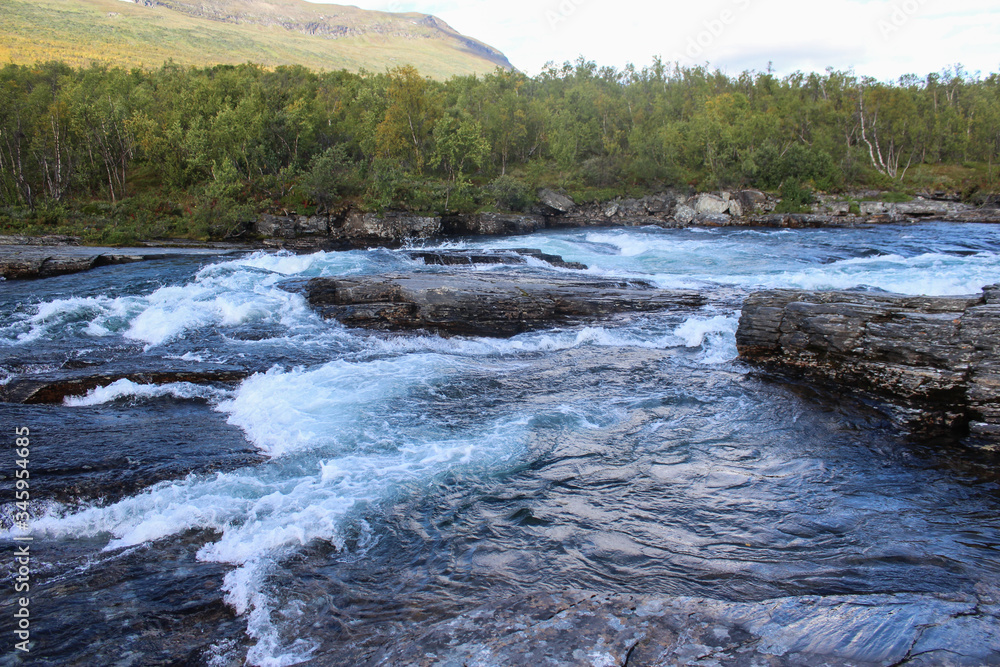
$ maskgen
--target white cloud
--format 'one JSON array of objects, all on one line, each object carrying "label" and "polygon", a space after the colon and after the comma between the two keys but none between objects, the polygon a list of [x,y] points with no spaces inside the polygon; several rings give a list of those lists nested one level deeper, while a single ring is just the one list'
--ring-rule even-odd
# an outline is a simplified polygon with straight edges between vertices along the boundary
[{"label": "white cloud", "polygon": [[502,49],[515,66],[530,74],[538,73],[548,60],[559,64],[582,55],[600,64],[621,67],[630,62],[640,67],[651,63],[654,55],[688,64],[710,63],[734,74],[745,69],[764,70],[770,61],[782,75],[796,70],[855,69],[858,73],[885,79],[908,73],[926,74],[961,61],[969,71],[1000,71],[1000,53],[995,46],[1000,36],[1000,6],[993,0],[828,0],[806,4],[800,0],[704,0],[699,3],[670,1],[653,4],[645,0],[507,0],[500,2],[481,0],[358,0],[358,7],[388,11],[417,11],[438,16],[463,33]]}]

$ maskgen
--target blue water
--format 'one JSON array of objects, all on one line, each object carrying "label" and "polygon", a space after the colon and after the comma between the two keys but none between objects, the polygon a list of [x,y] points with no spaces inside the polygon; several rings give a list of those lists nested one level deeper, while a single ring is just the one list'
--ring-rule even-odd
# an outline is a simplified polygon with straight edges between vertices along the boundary
[{"label": "blue water", "polygon": [[[849,230],[591,229],[431,244],[450,248],[535,248],[589,265],[588,274],[631,278],[706,291],[709,305],[689,312],[633,315],[527,333],[508,340],[372,333],[321,320],[288,285],[291,278],[438,270],[390,250],[182,258],[113,267],[41,281],[0,283],[0,379],[86,364],[236,365],[253,374],[237,386],[111,384],[60,406],[0,406],[5,423],[30,426],[36,442],[33,534],[39,558],[37,659],[55,664],[99,664],[124,651],[140,664],[183,657],[199,664],[292,664],[356,650],[359,657],[407,622],[453,616],[495,595],[572,589],[690,595],[750,601],[788,595],[963,591],[1000,581],[1000,494],[990,467],[959,446],[915,442],[866,405],[761,379],[736,359],[734,335],[742,298],[756,288],[877,289],[914,294],[966,294],[1000,281],[1000,227],[925,224]],[[566,272],[538,261],[525,268],[477,267],[481,271]],[[10,527],[9,474],[1,517]]]}]

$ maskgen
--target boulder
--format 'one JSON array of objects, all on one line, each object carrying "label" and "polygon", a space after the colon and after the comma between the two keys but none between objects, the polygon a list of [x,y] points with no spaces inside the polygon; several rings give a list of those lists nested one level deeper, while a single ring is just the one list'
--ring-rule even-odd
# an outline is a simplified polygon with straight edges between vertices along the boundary
[{"label": "boulder", "polygon": [[721,197],[711,194],[701,194],[696,198],[694,206],[695,211],[700,214],[723,214],[728,210],[729,206],[728,202]]},{"label": "boulder", "polygon": [[545,217],[539,215],[521,214],[487,213],[449,216],[442,218],[441,229],[442,233],[452,236],[479,235],[496,235],[500,236],[529,234],[546,227]]},{"label": "boulder", "polygon": [[295,221],[295,225],[294,230],[296,235],[305,235],[309,236],[320,235],[326,235],[329,230],[329,219],[325,216],[298,216]]},{"label": "boulder", "polygon": [[738,218],[742,217],[744,212],[743,207],[739,199],[733,198],[728,201],[728,205],[727,212],[734,217]]},{"label": "boulder", "polygon": [[463,271],[449,273],[427,272],[398,275],[311,279],[304,287],[307,301],[326,318],[334,318],[346,325],[385,330],[429,330],[444,334],[504,337],[581,318],[596,318],[623,312],[641,312],[703,305],[705,299],[696,292],[659,290],[645,283],[559,276],[503,275]]},{"label": "boulder", "polygon": [[749,296],[744,305],[737,334],[737,345],[742,359],[760,366],[885,400],[892,415],[913,428],[932,431],[946,429],[988,438],[1000,443],[1000,309],[997,286],[986,288],[982,296],[952,297],[919,297],[867,292],[815,292],[791,290],[766,291]]},{"label": "boulder", "polygon": [[876,201],[859,202],[860,213],[865,216],[891,215],[894,211],[894,205],[886,202]]},{"label": "boulder", "polygon": [[733,220],[728,214],[722,213],[700,213],[695,216],[694,221],[695,225],[711,227],[719,227],[730,226],[733,224]]},{"label": "boulder", "polygon": [[442,219],[438,217],[419,216],[400,212],[389,212],[384,215],[355,212],[347,216],[342,226],[335,230],[336,236],[355,245],[361,246],[372,245],[400,245],[406,241],[431,238],[441,232]]},{"label": "boulder", "polygon": [[567,213],[576,206],[575,202],[567,196],[559,194],[551,190],[542,188],[538,193],[539,202],[553,211],[559,213]]},{"label": "boulder", "polygon": [[296,234],[296,229],[295,218],[288,216],[279,216],[264,214],[260,216],[255,224],[255,230],[259,235],[267,237],[294,238]]},{"label": "boulder", "polygon": [[675,221],[684,226],[690,225],[694,221],[696,214],[696,210],[686,205],[681,205],[676,208],[673,216]]},{"label": "boulder", "polygon": [[669,215],[676,206],[676,199],[671,193],[661,193],[649,196],[643,199],[647,212],[653,215]]},{"label": "boulder", "polygon": [[767,195],[759,190],[748,189],[731,192],[731,199],[739,202],[740,207],[745,215],[756,213],[763,213],[773,209],[775,205]]}]

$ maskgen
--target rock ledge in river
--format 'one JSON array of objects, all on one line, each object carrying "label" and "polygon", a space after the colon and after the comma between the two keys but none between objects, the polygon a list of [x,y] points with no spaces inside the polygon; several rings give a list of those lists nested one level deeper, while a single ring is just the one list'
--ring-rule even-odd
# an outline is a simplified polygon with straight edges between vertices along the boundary
[{"label": "rock ledge in river", "polygon": [[741,357],[755,364],[884,398],[901,410],[897,415],[911,426],[934,429],[945,427],[1000,443],[1000,286],[990,286],[978,297],[920,297],[868,292],[821,292],[778,290],[753,294],[745,301],[737,335],[737,344]]},{"label": "rock ledge in river", "polygon": [[995,630],[1000,609],[989,601],[967,595],[888,595],[787,597],[759,602],[733,602],[685,597],[666,597],[581,593],[551,593],[496,601],[457,617],[422,628],[416,634],[391,637],[380,650],[357,664],[430,666],[437,665],[712,665],[732,667],[824,665],[831,667],[890,665],[1000,665],[1000,635]]},{"label": "rock ledge in river", "polygon": [[574,318],[600,317],[623,312],[637,312],[703,305],[705,299],[696,292],[658,290],[648,284],[563,276],[502,275],[469,271],[456,271],[451,273],[433,272],[346,278],[314,278],[304,285],[307,299],[324,317],[337,319],[346,325],[386,330],[424,329],[452,335],[511,336],[529,330],[555,325]]}]

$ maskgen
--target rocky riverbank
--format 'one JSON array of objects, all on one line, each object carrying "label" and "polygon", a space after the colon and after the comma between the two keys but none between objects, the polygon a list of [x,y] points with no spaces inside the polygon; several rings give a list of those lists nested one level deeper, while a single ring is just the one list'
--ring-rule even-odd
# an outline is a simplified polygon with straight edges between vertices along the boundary
[{"label": "rocky riverbank", "polygon": [[809,379],[885,400],[896,419],[920,430],[948,429],[986,442],[991,449],[1000,445],[1000,285],[986,287],[981,296],[955,297],[918,297],[866,292],[818,292],[791,290],[766,291],[749,296],[744,305],[737,334],[737,344],[741,357],[751,363],[781,373]]},{"label": "rocky riverbank", "polygon": [[192,247],[173,245],[162,247],[128,247],[120,248],[79,246],[80,238],[65,236],[26,237],[22,236],[0,236],[0,276],[8,280],[44,278],[54,276],[80,272],[104,266],[130,263],[184,255],[214,255],[247,250],[249,246],[230,244],[217,244]]},{"label": "rocky riverbank", "polygon": [[[691,226],[804,227],[849,227],[870,224],[932,220],[967,222],[1000,223],[1000,209],[993,207],[977,207],[948,199],[935,199],[931,194],[903,203],[889,203],[882,201],[855,201],[850,198],[820,196],[809,213],[776,213],[780,200],[759,190],[738,190],[690,195],[669,191],[636,199],[624,199],[579,205],[567,196],[543,189],[538,194],[538,204],[526,213],[485,213],[427,216],[396,211],[379,214],[350,210],[329,215],[295,216],[261,215],[252,229],[266,246],[299,250],[391,246],[443,236],[522,235],[545,229],[599,226],[636,226],[653,225],[668,228],[682,228]],[[879,193],[856,193],[859,198]]]}]

